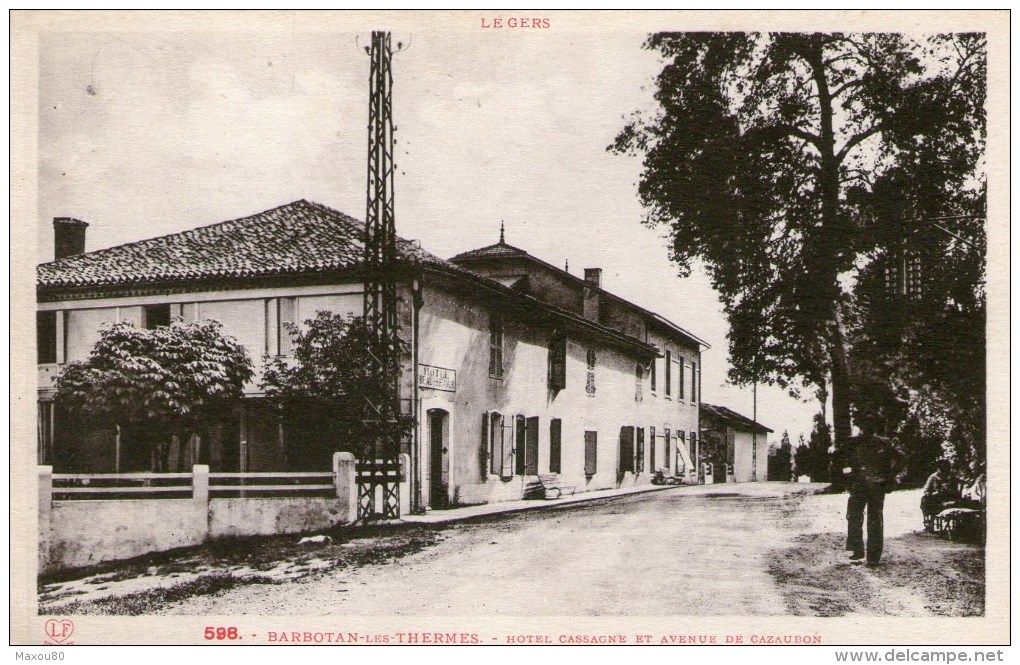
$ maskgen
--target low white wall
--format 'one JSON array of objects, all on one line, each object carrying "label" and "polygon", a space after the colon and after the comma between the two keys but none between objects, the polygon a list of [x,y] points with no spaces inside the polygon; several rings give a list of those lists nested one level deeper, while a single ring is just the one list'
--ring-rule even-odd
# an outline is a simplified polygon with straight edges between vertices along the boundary
[{"label": "low white wall", "polygon": [[[217,537],[287,534],[320,530],[355,521],[357,517],[357,489],[354,458],[349,452],[334,455],[334,497],[238,498],[209,498],[209,467],[196,465],[192,479],[192,497],[181,499],[149,499],[52,501],[52,467],[39,466],[39,570],[44,572],[89,566],[104,562],[131,558],[149,553],[197,545]],[[402,504],[407,490],[402,484]]]},{"label": "low white wall", "polygon": [[201,544],[207,537],[206,516],[202,508],[189,499],[60,501],[53,504],[50,513],[50,531],[47,570],[89,566],[105,561],[130,558],[151,552]]},{"label": "low white wall", "polygon": [[337,498],[227,498],[210,500],[208,515],[208,537],[267,535],[298,533],[324,529],[350,521]]}]

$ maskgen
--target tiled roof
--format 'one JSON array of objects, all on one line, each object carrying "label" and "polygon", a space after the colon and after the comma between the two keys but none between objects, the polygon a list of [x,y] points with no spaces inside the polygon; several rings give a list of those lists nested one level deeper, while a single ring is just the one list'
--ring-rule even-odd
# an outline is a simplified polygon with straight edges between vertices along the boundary
[{"label": "tiled roof", "polygon": [[492,245],[458,254],[450,259],[451,262],[457,262],[462,260],[479,259],[487,259],[513,257],[530,256],[527,252],[523,250],[510,245],[502,241]]},{"label": "tiled roof", "polygon": [[752,430],[757,428],[759,432],[773,432],[773,430],[761,424],[726,407],[701,402],[700,407],[701,411],[716,417],[723,421],[744,429]]},{"label": "tiled roof", "polygon": [[[96,286],[159,281],[196,280],[215,278],[240,278],[346,270],[357,267],[362,261],[364,224],[355,219],[320,204],[300,200],[270,210],[239,219],[69,257],[37,266],[37,286],[42,287]],[[423,250],[412,242],[400,238],[398,250],[402,258],[453,268],[451,264]]]}]

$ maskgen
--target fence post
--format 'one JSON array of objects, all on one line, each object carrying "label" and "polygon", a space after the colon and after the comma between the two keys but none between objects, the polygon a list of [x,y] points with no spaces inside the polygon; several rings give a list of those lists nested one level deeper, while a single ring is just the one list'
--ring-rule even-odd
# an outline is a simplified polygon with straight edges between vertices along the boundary
[{"label": "fence post", "polygon": [[399,489],[400,509],[401,516],[409,514],[411,501],[409,477],[410,469],[410,456],[406,453],[399,453],[399,460],[400,485]]},{"label": "fence post", "polygon": [[51,529],[52,487],[52,466],[45,465],[38,467],[38,485],[39,491],[38,502],[38,558],[39,574],[48,570]]},{"label": "fence post", "polygon": [[340,509],[343,523],[350,523],[356,521],[358,504],[356,476],[356,460],[351,452],[335,452],[333,458],[333,465],[334,481],[337,497],[340,501]]},{"label": "fence post", "polygon": [[193,499],[197,508],[205,509],[208,507],[209,495],[209,465],[193,465]]}]

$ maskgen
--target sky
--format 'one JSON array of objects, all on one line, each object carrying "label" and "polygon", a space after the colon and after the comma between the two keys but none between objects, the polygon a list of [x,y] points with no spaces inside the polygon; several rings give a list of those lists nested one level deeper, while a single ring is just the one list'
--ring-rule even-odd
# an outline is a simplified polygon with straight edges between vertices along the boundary
[{"label": "sky", "polygon": [[[90,30],[45,34],[40,42],[39,83],[38,262],[52,260],[52,217],[69,216],[88,221],[87,251],[250,215],[304,197],[363,219],[369,59],[362,49],[370,32],[304,23],[289,26],[237,25],[227,30]],[[661,65],[656,55],[641,48],[645,32],[627,29],[611,33],[586,30],[483,31],[473,24],[442,31],[432,23],[393,36],[406,47],[393,58],[393,111],[396,127],[396,223],[399,236],[419,240],[425,249],[444,258],[498,241],[500,222],[505,223],[507,242],[579,276],[586,267],[603,267],[603,287],[681,325],[712,345],[702,356],[704,400],[752,416],[752,390],[726,384],[728,327],[719,299],[701,269],[682,279],[669,260],[664,229],[646,228],[637,192],[641,159],[614,155],[605,150],[633,111],[652,108],[653,78]],[[758,389],[758,419],[777,433],[808,434],[818,403],[793,400],[784,390],[763,386]]]}]

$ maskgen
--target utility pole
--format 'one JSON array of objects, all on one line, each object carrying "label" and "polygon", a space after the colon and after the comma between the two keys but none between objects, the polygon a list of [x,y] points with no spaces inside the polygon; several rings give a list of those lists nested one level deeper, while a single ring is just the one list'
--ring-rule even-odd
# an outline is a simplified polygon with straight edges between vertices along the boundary
[{"label": "utility pole", "polygon": [[757,381],[755,381],[753,385],[753,417],[752,440],[752,465],[751,478],[752,482],[757,481],[757,428],[758,426],[756,412],[757,414]]},{"label": "utility pole", "polygon": [[[394,187],[391,49],[390,32],[373,31],[369,51],[371,61],[368,134],[367,189],[364,247],[364,266],[365,276],[363,310],[364,322],[367,329],[370,360],[369,375],[386,379],[381,394],[365,395],[364,418],[369,433],[358,468],[358,520],[365,520],[379,517],[395,519],[400,517],[399,476],[399,460],[401,439],[399,382],[400,356],[396,285],[396,242],[394,208]],[[376,494],[381,487],[382,506],[376,506]]]}]

